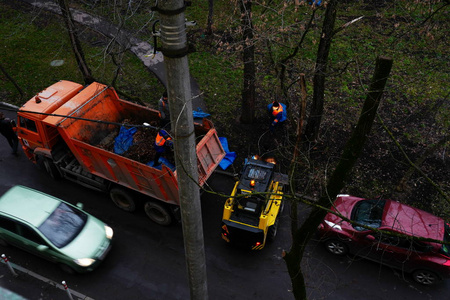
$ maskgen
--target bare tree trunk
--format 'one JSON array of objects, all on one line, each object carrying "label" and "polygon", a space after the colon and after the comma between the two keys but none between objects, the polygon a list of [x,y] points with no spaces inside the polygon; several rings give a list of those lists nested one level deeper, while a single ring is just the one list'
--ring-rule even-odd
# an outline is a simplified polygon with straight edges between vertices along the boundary
[{"label": "bare tree trunk", "polygon": [[3,74],[7,77],[7,79],[11,81],[11,82],[15,87],[20,94],[20,100],[22,100],[24,96],[23,90],[20,87],[17,83],[6,71],[0,63],[0,69]]},{"label": "bare tree trunk", "polygon": [[323,112],[324,101],[325,83],[329,53],[332,41],[338,1],[336,0],[331,0],[328,4],[325,14],[316,62],[313,82],[314,86],[313,95],[313,101],[305,132],[305,136],[307,140],[312,141],[316,140],[318,136]]},{"label": "bare tree trunk", "polygon": [[[297,137],[295,145],[294,150],[293,158],[291,163],[294,167],[296,163],[296,162],[299,152],[300,143],[302,135],[303,126],[306,109],[306,100],[307,96],[306,87],[305,75],[300,73],[301,98],[301,103],[299,115],[299,118],[297,126]],[[291,168],[292,172],[295,168]]]},{"label": "bare tree trunk", "polygon": [[255,68],[254,55],[253,32],[253,28],[251,10],[252,0],[240,0],[240,7],[242,16],[243,38],[243,44],[244,48],[243,50],[244,72],[244,83],[242,95],[242,100],[240,121],[245,124],[249,124],[253,123],[255,115]]},{"label": "bare tree trunk", "polygon": [[207,32],[206,30],[207,35],[212,35],[213,14],[214,9],[214,0],[209,0],[208,3],[208,11],[207,28]]},{"label": "bare tree trunk", "polygon": [[[301,268],[301,261],[307,244],[315,232],[317,228],[327,213],[327,211],[318,207],[330,208],[334,199],[344,186],[345,182],[358,158],[362,152],[365,142],[370,131],[379,106],[384,88],[392,66],[392,58],[380,57],[377,60],[376,67],[368,95],[366,99],[357,125],[346,145],[340,160],[329,181],[326,187],[326,192],[320,198],[308,217],[303,223],[301,227],[295,230],[292,234],[292,245],[289,252],[284,253],[284,257],[291,280],[292,284],[294,297],[299,300],[307,299],[306,292],[306,288]],[[290,228],[297,227],[293,223]],[[291,222],[297,222],[296,219]]]},{"label": "bare tree trunk", "polygon": [[85,84],[89,84],[95,81],[95,80],[92,76],[90,69],[87,64],[85,60],[84,53],[82,49],[81,44],[78,37],[70,11],[68,3],[68,0],[58,0],[58,3],[69,34],[70,39],[72,48],[80,71],[84,79]]}]

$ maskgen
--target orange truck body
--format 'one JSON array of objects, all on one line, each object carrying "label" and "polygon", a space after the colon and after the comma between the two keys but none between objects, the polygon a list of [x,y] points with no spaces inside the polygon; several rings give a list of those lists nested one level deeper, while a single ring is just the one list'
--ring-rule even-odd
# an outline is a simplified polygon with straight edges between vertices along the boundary
[{"label": "orange truck body", "polygon": [[[177,173],[163,164],[160,170],[96,146],[125,120],[132,120],[141,123],[159,120],[158,111],[120,99],[114,89],[99,83],[93,83],[87,86],[68,81],[59,81],[36,95],[20,108],[16,130],[23,149],[29,159],[35,162],[44,159],[52,172],[87,186],[106,191],[113,185],[119,185],[170,204],[179,205]],[[196,146],[199,177],[199,184],[203,185],[221,161],[225,154],[215,129],[209,120],[203,119],[201,123],[194,122],[196,134],[202,137]],[[67,162],[67,156],[76,159],[78,171],[73,171]]]}]

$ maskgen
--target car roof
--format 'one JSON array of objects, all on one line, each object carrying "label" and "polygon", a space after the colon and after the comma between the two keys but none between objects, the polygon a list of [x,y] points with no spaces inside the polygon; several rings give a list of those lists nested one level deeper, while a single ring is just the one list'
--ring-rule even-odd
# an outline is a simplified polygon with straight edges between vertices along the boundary
[{"label": "car roof", "polygon": [[391,200],[386,200],[386,204],[385,209],[382,226],[390,227],[395,230],[415,236],[439,240],[443,240],[444,230],[444,220],[436,216],[422,210]]},{"label": "car roof", "polygon": [[27,222],[36,227],[41,225],[62,201],[56,198],[46,194],[24,186],[15,186],[7,191],[0,199],[0,213],[4,215],[14,216]]}]

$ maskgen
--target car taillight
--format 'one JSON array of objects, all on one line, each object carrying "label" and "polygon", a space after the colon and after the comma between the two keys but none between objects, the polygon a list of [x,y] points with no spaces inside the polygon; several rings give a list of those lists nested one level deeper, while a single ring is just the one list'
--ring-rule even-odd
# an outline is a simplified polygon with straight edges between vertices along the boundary
[{"label": "car taillight", "polygon": [[443,264],[444,265],[450,267],[450,260],[446,260]]}]

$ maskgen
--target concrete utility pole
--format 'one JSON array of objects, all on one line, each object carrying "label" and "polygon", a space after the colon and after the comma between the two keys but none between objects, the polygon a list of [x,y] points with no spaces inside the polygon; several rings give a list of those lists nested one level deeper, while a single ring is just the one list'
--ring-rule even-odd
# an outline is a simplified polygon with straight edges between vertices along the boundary
[{"label": "concrete utility pole", "polygon": [[160,0],[154,10],[159,11],[162,48],[166,69],[170,116],[175,143],[175,160],[179,185],[179,194],[181,210],[186,261],[189,279],[191,299],[200,300],[208,299],[205,257],[199,187],[197,186],[198,178],[198,173],[193,115],[191,99],[191,89],[187,55],[188,46],[185,29],[185,2],[181,0]]}]

